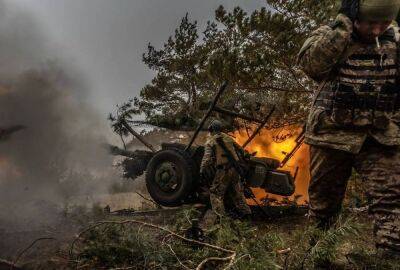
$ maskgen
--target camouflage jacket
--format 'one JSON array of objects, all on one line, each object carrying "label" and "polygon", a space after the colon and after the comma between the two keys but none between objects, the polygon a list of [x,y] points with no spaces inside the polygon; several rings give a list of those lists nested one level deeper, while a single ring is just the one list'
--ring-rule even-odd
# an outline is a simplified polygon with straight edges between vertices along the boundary
[{"label": "camouflage jacket", "polygon": [[[381,48],[374,44],[370,44],[362,43],[353,38],[353,25],[349,18],[339,13],[334,26],[323,26],[312,33],[303,46],[299,54],[299,64],[303,71],[310,77],[320,84],[307,121],[306,136],[305,142],[311,145],[321,146],[350,152],[356,154],[360,151],[363,144],[367,137],[371,136],[383,145],[400,145],[399,113],[397,112],[390,116],[387,126],[383,129],[378,129],[373,127],[353,128],[346,128],[333,120],[329,111],[324,107],[320,105],[315,101],[319,99],[322,92],[332,94],[332,84],[340,79],[354,78],[354,74],[349,71],[346,75],[346,71],[338,70],[338,66],[342,67],[352,61],[354,62],[354,55],[359,55],[364,52],[379,54],[378,50],[386,50],[384,60],[388,65],[387,69],[391,76],[393,72],[398,76],[399,68],[397,64],[398,50],[396,40],[394,37]],[[375,70],[363,70],[364,73],[359,76],[375,76],[375,72],[379,72]],[[398,28],[392,28],[392,33],[397,39]],[[354,80],[350,79],[350,83],[361,83]],[[389,70],[389,64],[393,70]],[[363,67],[356,67],[359,69]]]},{"label": "camouflage jacket", "polygon": [[241,148],[231,137],[223,133],[217,133],[209,136],[205,145],[205,152],[202,161],[200,169],[202,171],[209,166],[214,166],[223,165],[228,163],[226,156],[223,149],[219,145],[216,140],[221,136],[226,146],[231,153],[234,158],[238,160],[239,158],[236,150]]}]

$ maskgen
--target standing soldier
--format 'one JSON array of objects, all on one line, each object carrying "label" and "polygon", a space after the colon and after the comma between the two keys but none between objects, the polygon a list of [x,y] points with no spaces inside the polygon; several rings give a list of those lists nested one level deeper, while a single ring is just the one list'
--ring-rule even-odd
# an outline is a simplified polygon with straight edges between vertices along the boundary
[{"label": "standing soldier", "polygon": [[221,132],[222,124],[219,120],[213,120],[209,126],[209,136],[205,146],[205,153],[202,161],[200,170],[203,175],[207,174],[209,175],[214,173],[209,171],[216,169],[210,189],[210,195],[211,211],[206,212],[205,221],[208,225],[215,222],[217,218],[226,215],[224,203],[225,195],[229,199],[230,203],[235,207],[240,217],[246,217],[251,214],[251,210],[247,204],[244,195],[243,187],[240,181],[240,175],[229,160],[228,155],[238,162],[239,158],[238,153],[244,150],[230,137]]},{"label": "standing soldier", "polygon": [[331,26],[322,26],[310,35],[299,54],[299,63],[306,74],[320,84],[307,121],[306,142],[310,145],[311,165],[311,181],[309,189],[310,203],[310,217],[314,219],[321,228],[326,228],[333,223],[342,205],[347,183],[354,167],[368,186],[367,195],[370,201],[369,211],[373,215],[377,248],[387,254],[400,255],[400,106],[399,63],[400,59],[399,32],[393,21],[399,13],[400,0],[365,0],[349,1],[343,0],[340,14]]}]

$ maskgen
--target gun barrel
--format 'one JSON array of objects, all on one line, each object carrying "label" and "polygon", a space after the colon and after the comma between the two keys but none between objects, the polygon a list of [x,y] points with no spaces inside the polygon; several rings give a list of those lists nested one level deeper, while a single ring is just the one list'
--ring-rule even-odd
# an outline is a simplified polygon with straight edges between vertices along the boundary
[{"label": "gun barrel", "polygon": [[148,148],[153,152],[156,152],[155,148],[143,138],[140,134],[133,130],[131,126],[124,120],[121,120],[122,125],[136,138],[141,142]]}]

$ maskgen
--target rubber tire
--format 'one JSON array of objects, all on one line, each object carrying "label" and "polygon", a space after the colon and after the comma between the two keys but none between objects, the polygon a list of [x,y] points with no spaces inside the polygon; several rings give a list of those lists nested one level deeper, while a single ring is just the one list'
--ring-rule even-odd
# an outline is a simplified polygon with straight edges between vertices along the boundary
[{"label": "rubber tire", "polygon": [[[162,150],[155,154],[148,164],[146,171],[146,183],[147,189],[153,200],[162,206],[171,207],[181,206],[189,196],[192,194],[197,182],[199,172],[197,167],[194,162],[185,151],[178,149],[165,149],[167,150]],[[171,193],[161,190],[155,180],[155,176],[157,168],[160,164],[167,161],[174,163],[179,170],[181,171],[182,179],[178,185],[178,189]]]}]

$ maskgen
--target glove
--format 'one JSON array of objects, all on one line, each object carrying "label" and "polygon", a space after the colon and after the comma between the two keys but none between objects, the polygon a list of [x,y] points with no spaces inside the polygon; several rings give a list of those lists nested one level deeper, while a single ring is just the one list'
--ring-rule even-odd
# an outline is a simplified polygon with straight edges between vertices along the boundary
[{"label": "glove", "polygon": [[353,28],[354,30],[353,23],[348,16],[347,18],[347,16],[345,14],[340,13],[338,15],[333,23],[333,25],[330,25],[331,28],[340,32],[343,37],[347,36],[350,38],[354,33]]},{"label": "glove", "polygon": [[347,16],[353,22],[356,20],[359,12],[359,0],[342,0],[341,7],[339,11],[339,13],[341,13]]}]

